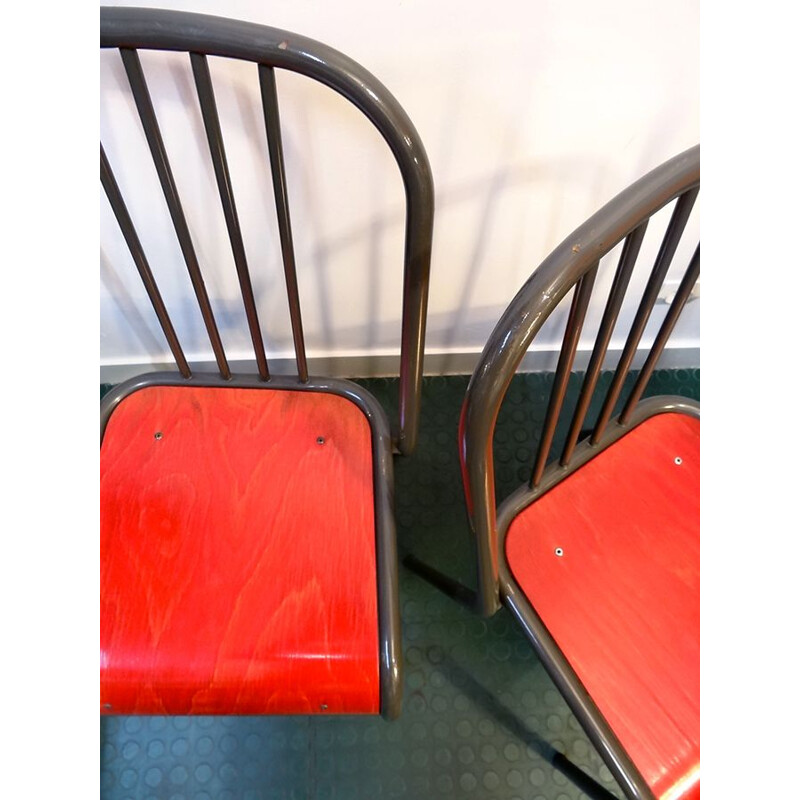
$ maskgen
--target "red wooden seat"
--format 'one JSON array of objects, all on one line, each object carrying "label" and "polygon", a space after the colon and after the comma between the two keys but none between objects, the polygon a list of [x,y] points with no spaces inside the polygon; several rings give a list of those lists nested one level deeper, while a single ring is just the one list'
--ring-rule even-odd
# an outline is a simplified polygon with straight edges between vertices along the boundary
[{"label": "red wooden seat", "polygon": [[[669,412],[649,418],[515,516],[506,536],[505,551],[511,573],[657,797],[699,797],[699,419]],[[662,754],[673,754],[667,762]]]},{"label": "red wooden seat", "polygon": [[372,449],[369,423],[360,409],[347,399],[332,394],[260,389],[156,386],[138,390],[124,399],[109,420],[101,450],[101,604],[102,704],[115,713],[244,713],[379,712],[378,631]]},{"label": "red wooden seat", "polygon": [[[576,229],[540,264],[510,303],[489,338],[468,387],[461,415],[460,450],[465,491],[478,559],[476,610],[489,616],[504,603],[521,624],[530,643],[629,800],[699,797],[699,404],[693,399],[662,395],[645,397],[647,385],[701,273],[699,243],[685,265],[677,288],[650,343],[645,333],[699,193],[699,146],[674,157],[629,186]],[[530,478],[496,507],[493,460],[493,431],[507,389],[526,352],[551,314],[567,296],[571,298],[552,388],[541,428],[535,433],[537,446]],[[629,286],[638,286],[639,298],[610,382],[601,393],[601,371],[606,363]],[[645,280],[632,280],[651,219],[669,206],[672,212]],[[568,385],[583,334],[595,340],[575,399],[568,399]],[[610,278],[602,315],[595,331],[583,331],[599,275]],[[617,245],[622,245],[613,275],[608,274],[606,258]],[[632,375],[638,355],[642,366]]]}]

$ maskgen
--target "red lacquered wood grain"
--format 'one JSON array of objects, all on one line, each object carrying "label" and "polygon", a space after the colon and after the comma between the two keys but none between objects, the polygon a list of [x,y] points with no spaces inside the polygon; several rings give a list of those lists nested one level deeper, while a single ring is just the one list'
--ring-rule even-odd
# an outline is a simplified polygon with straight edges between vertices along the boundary
[{"label": "red lacquered wood grain", "polygon": [[513,575],[657,797],[699,799],[699,420],[671,412],[648,419],[524,510],[511,524],[506,541],[506,556]]},{"label": "red lacquered wood grain", "polygon": [[109,420],[101,448],[101,710],[107,713],[231,714],[330,713],[379,713],[379,684],[377,600],[371,433],[366,416],[348,399],[322,392],[179,386],[143,388],[124,399]]}]

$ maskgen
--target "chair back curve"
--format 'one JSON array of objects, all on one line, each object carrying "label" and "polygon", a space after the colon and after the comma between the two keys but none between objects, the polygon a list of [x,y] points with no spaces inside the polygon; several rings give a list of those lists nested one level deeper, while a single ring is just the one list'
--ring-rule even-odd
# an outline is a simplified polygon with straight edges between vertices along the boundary
[{"label": "chair back curve", "polygon": [[[470,380],[462,408],[459,433],[460,458],[470,524],[477,543],[478,577],[477,607],[486,616],[498,610],[503,584],[498,555],[505,529],[514,515],[649,415],[671,409],[699,415],[699,407],[680,397],[642,398],[643,392],[699,276],[699,242],[684,272],[679,287],[649,348],[642,348],[642,337],[700,191],[700,149],[698,145],[670,159],[625,189],[580,226],[542,262],[512,300],[490,336]],[[552,389],[528,484],[519,488],[497,510],[492,446],[495,423],[509,384],[528,349],[550,315],[572,290],[572,296]],[[601,408],[589,431],[584,428],[593,397],[650,219],[672,202],[672,211]],[[602,258],[619,244],[623,243],[562,452],[551,459],[555,429],[562,414],[568,381]],[[644,349],[644,362],[626,399],[621,396],[636,355]]]},{"label": "chair back curve", "polygon": [[[394,445],[401,454],[413,451],[417,439],[433,223],[433,184],[429,162],[417,131],[395,98],[374,76],[346,55],[313,39],[263,25],[180,11],[122,7],[102,7],[100,17],[102,47],[118,50],[205,328],[221,382],[230,382],[233,376],[212,307],[139,56],[141,50],[179,51],[188,55],[236,271],[259,380],[273,382],[261,331],[257,303],[244,245],[208,62],[209,55],[253,63],[253,81],[258,80],[277,217],[297,372],[297,383],[309,383],[282,142],[275,69],[300,73],[334,90],[355,105],[372,123],[388,145],[399,168],[406,198],[399,413],[392,427]],[[191,379],[194,374],[175,329],[115,176],[113,166],[101,143],[101,182],[182,378]]]}]

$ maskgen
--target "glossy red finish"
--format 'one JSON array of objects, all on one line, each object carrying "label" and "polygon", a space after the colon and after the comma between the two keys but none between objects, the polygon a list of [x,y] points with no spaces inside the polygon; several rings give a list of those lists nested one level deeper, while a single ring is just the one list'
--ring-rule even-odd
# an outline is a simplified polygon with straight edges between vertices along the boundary
[{"label": "glossy red finish", "polygon": [[505,552],[513,575],[657,797],[666,798],[699,798],[699,420],[673,413],[651,417],[528,507],[510,525]]},{"label": "glossy red finish", "polygon": [[379,712],[378,624],[371,432],[365,415],[347,399],[327,393],[277,390],[180,386],[144,388],[125,398],[110,418],[101,449],[101,710],[106,713],[247,714]]}]

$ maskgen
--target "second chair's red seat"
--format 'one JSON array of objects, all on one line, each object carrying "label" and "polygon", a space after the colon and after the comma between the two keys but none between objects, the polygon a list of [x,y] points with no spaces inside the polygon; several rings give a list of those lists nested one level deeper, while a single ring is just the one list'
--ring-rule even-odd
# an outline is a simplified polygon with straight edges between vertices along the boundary
[{"label": "second chair's red seat", "polygon": [[521,512],[510,525],[506,540],[506,557],[516,580],[657,798],[699,797],[699,419],[670,412],[646,420]]},{"label": "second chair's red seat", "polygon": [[379,650],[371,430],[362,410],[345,398],[324,392],[185,386],[142,388],[124,399],[109,418],[101,449],[101,704],[106,713],[379,713]]}]

